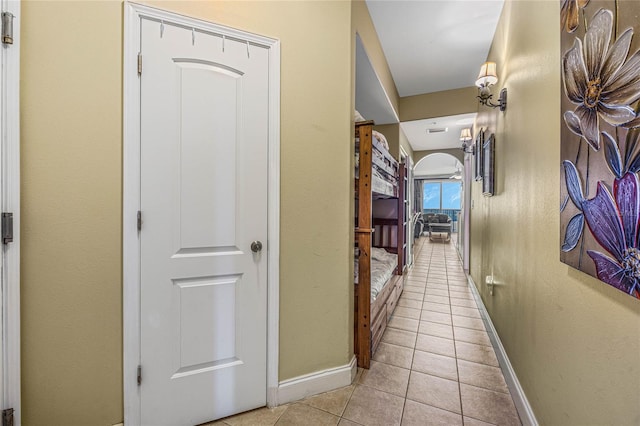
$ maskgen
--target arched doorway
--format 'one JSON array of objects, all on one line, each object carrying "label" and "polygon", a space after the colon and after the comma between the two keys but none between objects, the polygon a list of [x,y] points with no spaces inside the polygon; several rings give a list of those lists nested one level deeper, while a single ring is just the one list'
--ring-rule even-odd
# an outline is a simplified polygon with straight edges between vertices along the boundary
[{"label": "arched doorway", "polygon": [[452,241],[456,246],[465,268],[468,269],[468,210],[470,199],[468,190],[471,180],[471,163],[466,156],[462,158],[462,162],[454,155],[443,152],[435,152],[425,156],[418,161],[413,169],[415,186],[414,197],[415,210],[420,211],[424,214],[431,213],[446,214],[452,219]]}]

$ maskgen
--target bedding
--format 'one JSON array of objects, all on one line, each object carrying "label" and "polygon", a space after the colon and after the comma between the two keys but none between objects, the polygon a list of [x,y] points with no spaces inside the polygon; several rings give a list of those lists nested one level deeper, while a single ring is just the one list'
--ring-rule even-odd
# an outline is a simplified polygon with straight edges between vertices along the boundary
[{"label": "bedding", "polygon": [[[397,196],[397,178],[395,175],[396,172],[393,168],[390,162],[381,151],[378,150],[382,147],[374,144],[374,148],[372,151],[372,180],[371,187],[373,192],[391,197]],[[359,176],[359,139],[356,137],[355,168],[355,174],[356,180]]]},{"label": "bedding", "polygon": [[374,168],[373,170],[371,186],[372,191],[376,193],[386,195],[391,197],[396,196],[394,184],[385,179],[385,177]]},{"label": "bedding", "polygon": [[[371,249],[371,300],[372,302],[376,300],[377,296],[392,276],[398,262],[396,254],[390,253],[381,248],[373,247]],[[357,255],[354,259],[355,265],[354,264],[355,283],[358,283],[359,268]]]},{"label": "bedding", "polygon": [[389,151],[389,145],[387,140],[385,136],[381,133],[375,130],[373,130],[372,133],[373,136],[384,146],[387,151]]}]

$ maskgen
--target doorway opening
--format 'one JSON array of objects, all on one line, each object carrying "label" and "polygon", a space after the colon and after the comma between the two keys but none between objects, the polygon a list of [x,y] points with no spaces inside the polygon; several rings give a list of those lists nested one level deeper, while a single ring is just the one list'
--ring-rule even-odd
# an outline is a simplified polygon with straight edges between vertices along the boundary
[{"label": "doorway opening", "polygon": [[[468,165],[462,163],[459,159],[448,153],[432,153],[419,160],[414,167],[415,185],[414,198],[415,211],[421,213],[425,224],[424,233],[428,235],[430,222],[440,223],[445,222],[450,230],[451,241],[455,246],[464,264],[467,265],[468,256],[467,231],[465,225],[468,221],[468,203],[465,196],[468,191],[470,180],[470,174]],[[434,230],[442,231],[446,228],[442,225],[432,226]]]}]

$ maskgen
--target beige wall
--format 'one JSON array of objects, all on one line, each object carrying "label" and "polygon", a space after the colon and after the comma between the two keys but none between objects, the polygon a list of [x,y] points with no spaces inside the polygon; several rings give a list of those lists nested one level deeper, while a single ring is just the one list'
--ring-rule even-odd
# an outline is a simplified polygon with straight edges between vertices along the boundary
[{"label": "beige wall", "polygon": [[[473,183],[472,192],[474,207],[471,211],[471,272],[516,372],[541,425],[637,425],[640,421],[640,362],[640,302],[612,287],[559,262],[560,112],[560,76],[559,3],[555,1],[507,1],[488,58],[498,63],[499,86],[505,85],[509,91],[509,103],[505,113],[482,108],[477,123],[496,133],[496,195],[491,198],[482,197],[480,183]],[[484,282],[485,276],[494,274],[497,284],[491,297]]]},{"label": "beige wall", "polygon": [[[122,421],[122,284],[121,277],[122,117],[122,55],[123,7],[120,1],[84,2],[24,1],[22,15],[22,73],[21,77],[22,149],[22,388],[24,424],[110,425]],[[163,8],[281,39],[281,114],[281,247],[280,380],[348,363],[352,355],[353,321],[350,232],[353,216],[350,185],[352,154],[352,35],[350,2],[217,2],[158,2]]]},{"label": "beige wall", "polygon": [[466,87],[468,88],[456,89],[400,98],[399,104],[400,108],[400,122],[430,118],[477,112],[477,87]]},{"label": "beige wall", "polygon": [[377,125],[373,129],[383,134],[387,140],[389,147],[389,153],[395,158],[399,161],[400,133],[400,125],[396,123],[397,124]]},{"label": "beige wall", "polygon": [[413,151],[413,157],[414,163],[417,165],[418,162],[427,156],[436,153],[442,153],[451,155],[456,158],[462,163],[464,164],[464,152],[460,149],[442,149],[438,150],[429,150]]},{"label": "beige wall", "polygon": [[402,127],[400,127],[399,137],[399,141],[400,145],[408,155],[409,157],[413,159],[413,156],[414,152],[406,136],[406,135],[402,129]]},{"label": "beige wall", "polygon": [[400,146],[407,153],[409,157],[413,158],[413,150],[407,138],[400,125],[401,124],[389,124],[385,125],[378,125],[374,126],[374,130],[376,130],[384,135],[389,145],[389,151],[391,155],[399,161],[401,160],[400,151]]},{"label": "beige wall", "polygon": [[22,350],[22,411],[24,425],[59,424],[113,424],[122,420],[121,181],[121,62],[122,7],[119,3],[49,2],[22,2],[21,67],[21,178],[22,242],[21,246]]}]

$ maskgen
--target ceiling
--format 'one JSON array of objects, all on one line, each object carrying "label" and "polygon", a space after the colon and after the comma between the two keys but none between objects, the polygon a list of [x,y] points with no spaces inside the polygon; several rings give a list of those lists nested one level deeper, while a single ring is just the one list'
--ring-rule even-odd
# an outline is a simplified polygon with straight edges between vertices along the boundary
[{"label": "ceiling", "polygon": [[418,120],[405,122],[401,122],[400,125],[415,151],[457,148],[461,147],[460,136],[462,128],[471,128],[477,115],[473,113],[422,120]]},{"label": "ceiling", "polygon": [[[388,0],[366,0],[367,5],[397,89],[401,97],[473,86],[480,66],[486,60],[503,5],[504,0],[422,0],[418,1]],[[359,38],[356,40],[356,109],[367,119],[373,120],[378,124],[398,123],[398,119]],[[422,150],[460,148],[461,144],[459,139],[461,128],[472,126],[476,114],[461,115],[400,123],[414,151]],[[448,128],[448,132],[428,134],[427,128]]]},{"label": "ceiling", "polygon": [[367,0],[367,5],[392,75],[400,96],[403,97],[471,86],[476,79],[481,64],[486,60],[503,5],[503,0],[433,0],[411,1]]},{"label": "ceiling", "polygon": [[359,36],[357,34],[356,39],[356,70],[357,74],[356,81],[356,98],[355,102],[356,108],[365,118],[374,120],[376,124],[386,124],[397,123],[399,119],[387,96],[369,59]]}]

